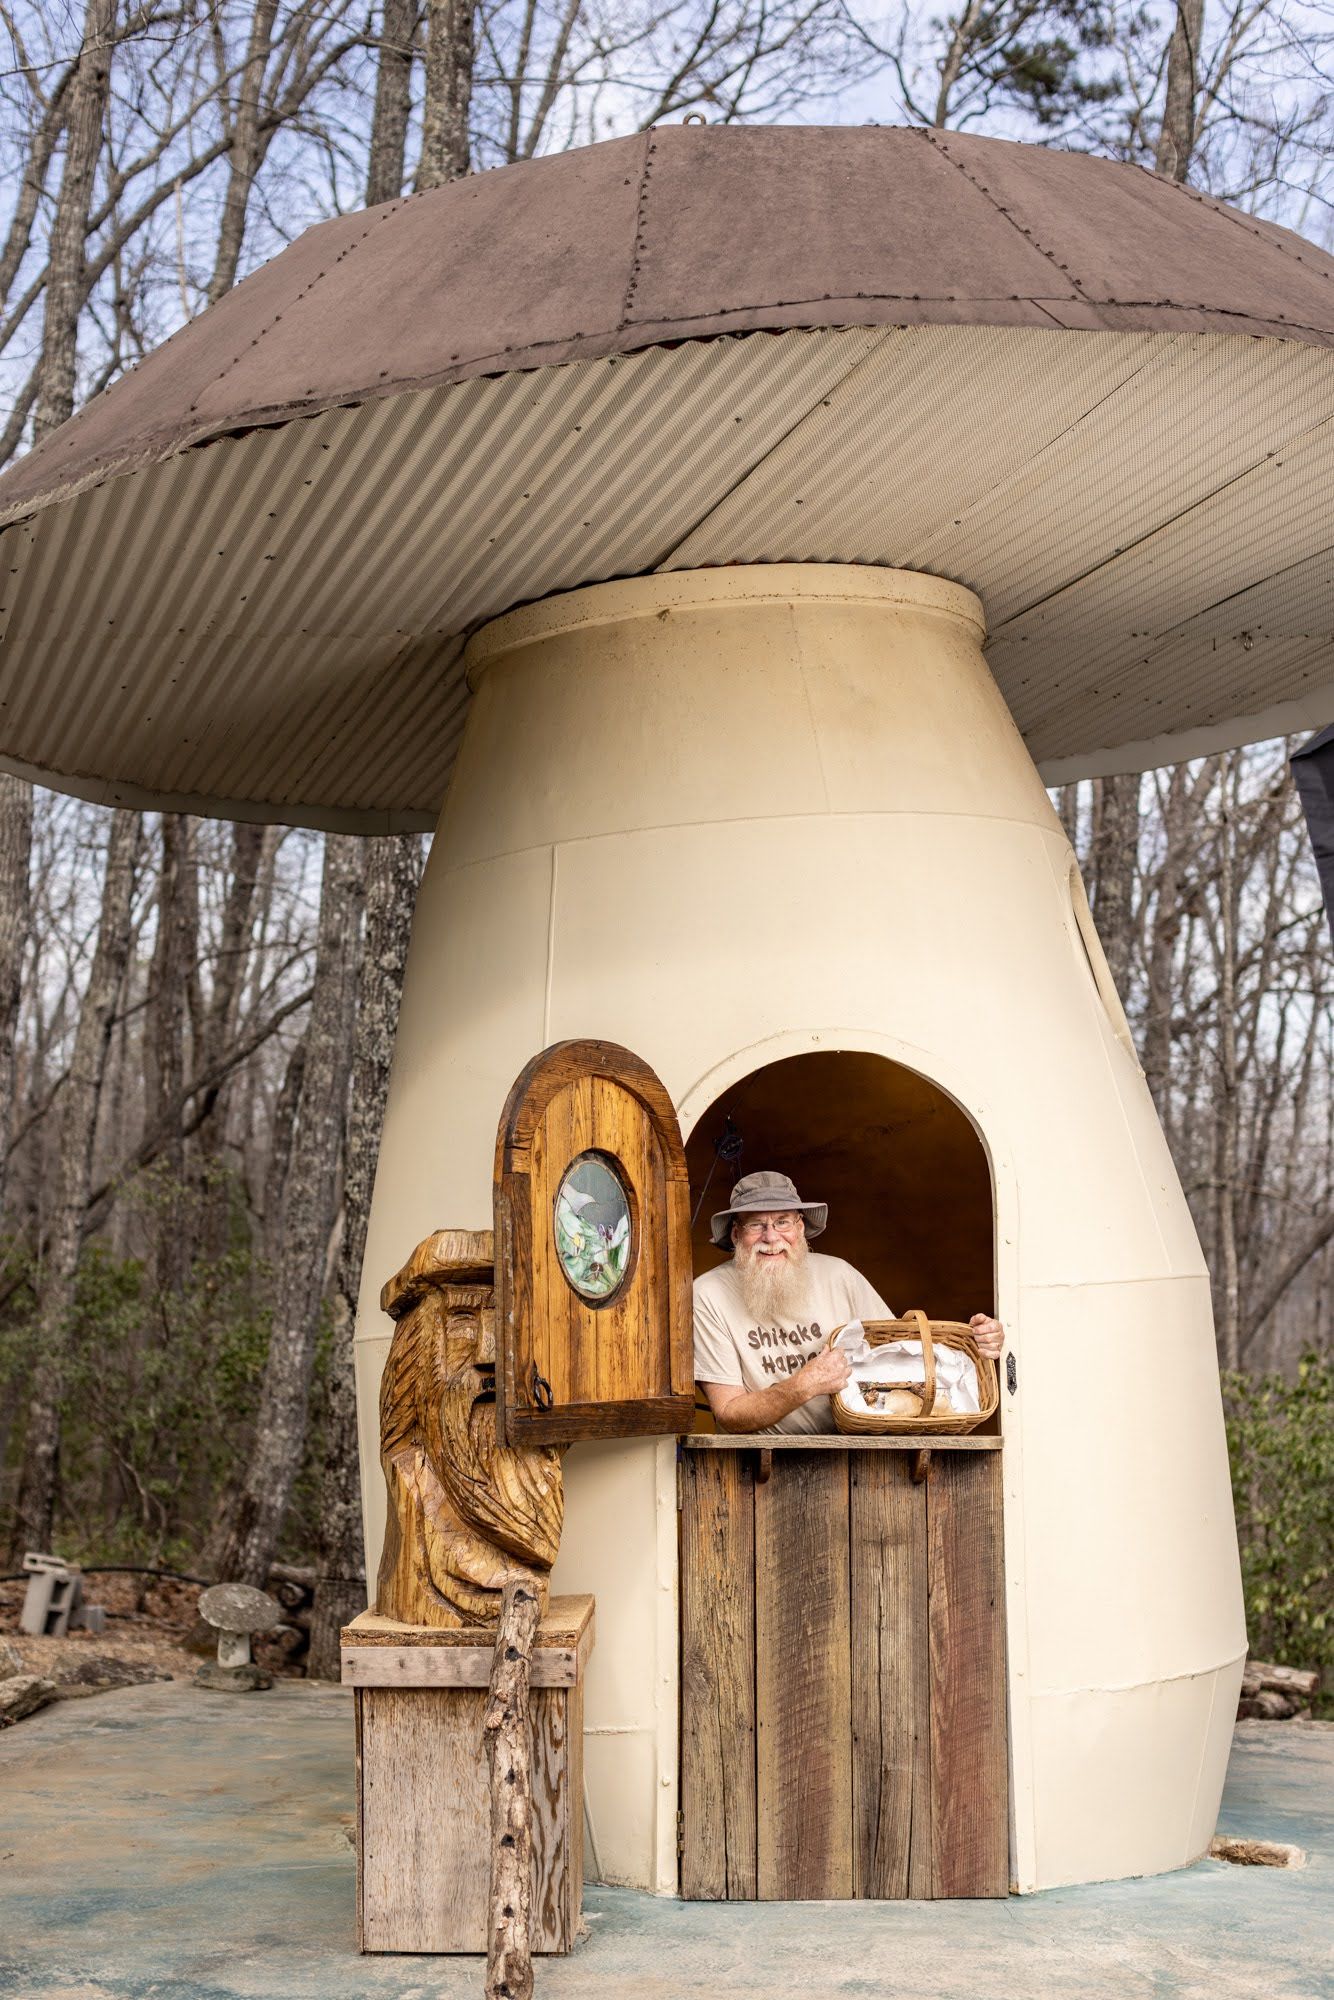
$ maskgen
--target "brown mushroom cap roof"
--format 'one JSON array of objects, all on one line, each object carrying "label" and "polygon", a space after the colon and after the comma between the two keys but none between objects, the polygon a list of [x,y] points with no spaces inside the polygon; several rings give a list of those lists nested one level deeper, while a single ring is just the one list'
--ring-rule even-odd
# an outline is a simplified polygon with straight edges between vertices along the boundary
[{"label": "brown mushroom cap roof", "polygon": [[928,570],[971,586],[987,606],[992,669],[1048,777],[1134,767],[1328,719],[1334,708],[1330,639],[1334,261],[1297,236],[1120,163],[993,140],[876,128],[671,128],[505,169],[313,228],[0,478],[1,762],[89,796],[370,830],[431,823],[444,793],[467,701],[458,659],[466,632],[518,602],[612,576],[736,561],[862,561]]}]

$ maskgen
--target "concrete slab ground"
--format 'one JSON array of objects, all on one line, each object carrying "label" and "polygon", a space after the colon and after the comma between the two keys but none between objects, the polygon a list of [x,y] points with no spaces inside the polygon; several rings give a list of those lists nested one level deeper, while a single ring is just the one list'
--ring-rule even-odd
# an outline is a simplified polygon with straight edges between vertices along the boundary
[{"label": "concrete slab ground", "polygon": [[[0,1735],[0,1992],[17,2000],[406,2000],[478,2000],[481,1960],[358,1956],[354,1948],[353,1754],[350,1694],[339,1688],[290,1683],[251,1697],[211,1694],[171,1682],[60,1704]],[[1221,1830],[1301,1845],[1310,1857],[1303,1869],[1246,1868],[1210,1861],[1171,1876],[1063,1890],[996,1903],[691,1905],[598,1886],[586,1891],[589,1938],[570,1958],[538,1961],[537,2000],[677,2000],[694,1994],[772,2000],[783,1994],[925,2000],[1326,2000],[1334,1994],[1334,1725],[1244,1723],[1237,1729]]]}]

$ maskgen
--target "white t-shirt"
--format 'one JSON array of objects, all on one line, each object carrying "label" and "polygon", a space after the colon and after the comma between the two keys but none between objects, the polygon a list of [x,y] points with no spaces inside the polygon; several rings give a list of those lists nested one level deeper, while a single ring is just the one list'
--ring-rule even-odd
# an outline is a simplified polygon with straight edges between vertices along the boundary
[{"label": "white t-shirt", "polygon": [[[694,1280],[694,1367],[697,1380],[752,1390],[762,1390],[795,1371],[820,1350],[836,1327],[855,1319],[887,1319],[895,1316],[871,1285],[853,1266],[842,1259],[810,1252],[805,1267],[810,1280],[803,1319],[757,1325],[746,1310],[734,1262],[730,1259]],[[818,1396],[799,1406],[769,1429],[787,1432],[829,1432],[835,1429],[830,1398]]]}]

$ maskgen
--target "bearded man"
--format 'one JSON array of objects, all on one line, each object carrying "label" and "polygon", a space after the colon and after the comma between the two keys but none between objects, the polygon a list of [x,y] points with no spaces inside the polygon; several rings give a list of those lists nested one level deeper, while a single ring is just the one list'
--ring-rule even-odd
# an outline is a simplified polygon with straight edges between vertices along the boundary
[{"label": "bearded man", "polygon": [[[747,1175],[733,1188],[729,1207],[711,1217],[711,1240],[718,1249],[732,1249],[729,1261],[694,1281],[695,1377],[705,1392],[719,1429],[730,1432],[829,1432],[835,1429],[830,1398],[846,1385],[852,1370],[844,1353],[827,1348],[829,1333],[847,1321],[897,1317],[864,1276],[844,1260],[811,1251],[807,1245],[827,1227],[828,1204],[802,1201],[790,1177],[770,1170]],[[1003,1331],[998,1320],[979,1313],[969,1323],[981,1351],[995,1359],[1003,1348]]]}]

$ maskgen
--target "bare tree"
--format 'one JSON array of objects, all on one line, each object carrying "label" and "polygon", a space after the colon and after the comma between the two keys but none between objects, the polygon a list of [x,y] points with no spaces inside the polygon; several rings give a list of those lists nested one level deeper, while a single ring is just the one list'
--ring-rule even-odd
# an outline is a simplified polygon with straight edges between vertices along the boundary
[{"label": "bare tree", "polygon": [[85,1225],[98,1112],[115,1008],[125,973],[129,949],[131,904],[141,823],[137,814],[119,810],[111,817],[96,948],[79,1010],[78,1027],[70,1068],[63,1085],[56,1190],[40,1290],[33,1372],[14,1540],[15,1549],[50,1547],[59,1469],[61,1403],[78,1264]]},{"label": "bare tree", "polygon": [[228,178],[213,270],[207,288],[208,303],[213,304],[235,285],[241,258],[252,188],[261,162],[266,134],[261,125],[264,85],[278,11],[278,0],[258,0],[253,10],[234,103],[226,86],[225,58],[217,96],[228,141]]},{"label": "bare tree", "polygon": [[427,0],[427,38],[421,155],[416,178],[418,191],[465,177],[471,166],[470,122],[475,45],[475,9],[472,0]]},{"label": "bare tree", "polygon": [[223,1180],[226,1115],[229,1101],[226,1057],[237,1041],[245,977],[250,951],[261,870],[273,837],[258,825],[239,823],[230,828],[230,856],[220,913],[211,992],[203,1009],[197,1045],[201,1072],[217,1079],[206,1085],[201,1104],[198,1175],[203,1199],[200,1249],[206,1258],[217,1257],[224,1248],[227,1232],[228,1192]]},{"label": "bare tree", "polygon": [[65,161],[50,235],[41,354],[37,375],[33,436],[40,438],[71,415],[75,403],[78,323],[87,295],[85,248],[97,162],[103,144],[103,128],[110,87],[111,52],[115,25],[116,0],[88,0],[81,44],[67,95]]},{"label": "bare tree", "polygon": [[319,1574],[311,1630],[310,1673],[337,1678],[340,1629],[366,1605],[361,1519],[353,1340],[370,1205],[421,860],[421,841],[414,835],[365,842],[365,918],[345,1155],[342,1240],[333,1299],[320,1505]]},{"label": "bare tree", "polygon": [[263,1585],[269,1574],[305,1445],[310,1386],[337,1203],[337,1184],[346,1115],[362,890],[356,843],[344,835],[326,838],[314,980],[305,1052],[284,1195],[284,1228],[274,1276],[273,1324],[249,1464],[216,1563],[217,1575]]},{"label": "bare tree", "polygon": [[155,1231],[154,1264],[157,1283],[163,1292],[178,1289],[185,1281],[191,1258],[182,1205],[186,1175],[182,1105],[187,1069],[187,1018],[197,1023],[201,1009],[197,974],[198,910],[193,833],[187,818],[167,813],[161,820],[161,864],[157,881],[157,932],[149,983],[146,1046],[149,1080],[144,1118],[148,1131],[162,1130],[160,1157],[164,1182]]},{"label": "bare tree", "polygon": [[1168,49],[1165,97],[1155,160],[1155,172],[1180,184],[1188,178],[1197,140],[1197,108],[1205,10],[1204,0],[1176,0],[1176,18]]},{"label": "bare tree", "polygon": [[366,201],[369,206],[400,197],[404,183],[407,134],[411,108],[411,90],[417,10],[415,0],[383,0],[381,37],[369,142]]},{"label": "bare tree", "polygon": [[1129,979],[1136,920],[1134,903],[1140,819],[1141,780],[1138,774],[1096,780],[1093,787],[1093,828],[1089,860],[1092,908],[1110,971],[1119,991],[1124,992]]},{"label": "bare tree", "polygon": [[1111,15],[1101,0],[967,0],[958,12],[941,19],[904,3],[885,25],[871,25],[849,9],[850,29],[866,51],[885,65],[899,108],[910,122],[938,129],[984,126],[995,118],[1018,113],[1044,135],[1077,127],[1081,117],[1118,94],[1119,83],[1098,60],[1111,35]]},{"label": "bare tree", "polygon": [[24,959],[27,945],[31,911],[29,878],[33,811],[32,788],[26,781],[0,771],[0,1212],[3,1212],[8,1153],[13,1132],[16,1071],[16,1043]]},{"label": "bare tree", "polygon": [[[1334,1106],[1334,1028],[1328,1002],[1334,974],[1313,865],[1280,744],[1258,746],[1152,775],[1141,782],[1144,809],[1126,846],[1133,873],[1118,975],[1153,1093],[1199,1228],[1214,1280],[1220,1359],[1226,1366],[1251,1366],[1264,1346],[1270,1366],[1293,1361],[1303,1342],[1331,1336],[1329,1316],[1312,1315],[1305,1302],[1316,1262],[1334,1239],[1334,1190],[1330,1138]],[[1098,835],[1096,810],[1069,812],[1089,867]]]}]

